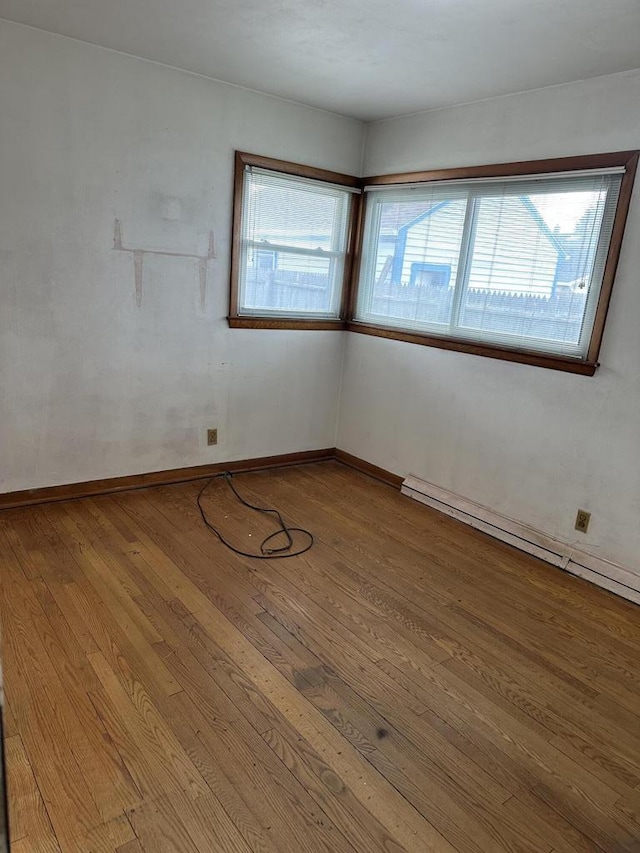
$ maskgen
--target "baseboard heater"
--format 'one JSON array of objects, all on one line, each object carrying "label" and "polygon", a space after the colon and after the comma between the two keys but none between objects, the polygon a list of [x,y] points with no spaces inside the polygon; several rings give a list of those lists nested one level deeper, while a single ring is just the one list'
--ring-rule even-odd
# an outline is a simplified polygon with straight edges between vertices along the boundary
[{"label": "baseboard heater", "polygon": [[640,573],[614,563],[549,536],[533,528],[415,476],[410,475],[403,482],[401,489],[403,494],[569,572],[592,582],[640,605]]}]

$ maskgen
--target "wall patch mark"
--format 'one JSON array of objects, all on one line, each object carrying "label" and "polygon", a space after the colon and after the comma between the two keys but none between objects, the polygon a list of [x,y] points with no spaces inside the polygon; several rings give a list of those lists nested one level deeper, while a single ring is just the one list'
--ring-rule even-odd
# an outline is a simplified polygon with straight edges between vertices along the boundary
[{"label": "wall patch mark", "polygon": [[114,219],[114,226],[113,250],[133,254],[134,264],[135,291],[136,305],[141,308],[143,291],[143,268],[145,255],[153,255],[169,257],[191,258],[198,261],[198,270],[200,301],[201,310],[205,312],[208,274],[208,262],[216,258],[215,241],[213,231],[209,231],[209,239],[208,252],[205,256],[194,253],[139,248],[124,246],[122,236],[122,225],[120,219]]}]

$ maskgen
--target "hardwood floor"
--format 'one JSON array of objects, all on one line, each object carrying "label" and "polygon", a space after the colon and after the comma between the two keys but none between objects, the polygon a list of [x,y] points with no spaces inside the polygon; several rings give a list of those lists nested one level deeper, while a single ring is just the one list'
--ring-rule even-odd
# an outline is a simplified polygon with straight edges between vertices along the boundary
[{"label": "hardwood floor", "polygon": [[[233,556],[203,527],[194,502],[200,483],[174,485],[0,513],[0,548],[10,814],[14,853],[227,853],[424,853],[552,853],[640,851],[640,608],[457,523],[334,461],[235,477],[235,484],[250,501],[279,508],[291,523],[309,527],[317,538],[313,550],[298,558],[264,562]],[[203,501],[211,517],[239,547],[253,549],[272,526],[240,505],[218,479]]]}]

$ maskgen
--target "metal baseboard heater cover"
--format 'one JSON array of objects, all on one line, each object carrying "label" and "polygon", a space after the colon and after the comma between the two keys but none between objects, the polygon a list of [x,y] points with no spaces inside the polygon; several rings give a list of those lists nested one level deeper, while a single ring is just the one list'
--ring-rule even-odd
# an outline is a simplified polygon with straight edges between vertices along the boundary
[{"label": "metal baseboard heater cover", "polygon": [[516,521],[493,510],[415,476],[410,475],[403,482],[401,490],[403,494],[556,566],[587,580],[635,603],[640,605],[640,573],[614,563],[549,536],[521,522]]}]

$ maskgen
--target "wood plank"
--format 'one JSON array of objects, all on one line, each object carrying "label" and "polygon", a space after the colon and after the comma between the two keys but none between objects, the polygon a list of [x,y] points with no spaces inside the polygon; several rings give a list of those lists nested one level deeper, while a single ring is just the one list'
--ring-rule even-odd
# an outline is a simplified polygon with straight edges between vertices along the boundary
[{"label": "wood plank", "polygon": [[117,848],[116,853],[145,853],[144,849],[140,843],[139,839],[135,839]]},{"label": "wood plank", "polygon": [[89,656],[89,660],[101,683],[104,692],[112,706],[115,713],[110,715],[111,720],[117,719],[153,762],[152,768],[154,777],[163,786],[163,780],[170,779],[169,790],[175,782],[191,799],[209,792],[204,780],[186,754],[148,695],[143,684],[136,682],[129,696],[101,653],[97,652]]},{"label": "wood plank", "polygon": [[88,853],[112,853],[126,844],[136,840],[136,836],[126,815],[123,814],[93,829],[82,838],[82,847],[86,849]]},{"label": "wood plank", "polygon": [[42,639],[42,613],[27,584],[21,584],[19,571],[6,551],[3,559],[2,618],[4,632],[5,682],[20,735],[29,756],[36,780],[61,847],[67,843],[72,851],[76,840],[102,821],[85,775],[78,762],[87,761],[90,770],[99,771],[86,732],[80,724]]},{"label": "wood plank", "polygon": [[200,853],[193,840],[168,798],[162,797],[145,802],[129,812],[129,819],[143,850],[161,853]]},{"label": "wood plank", "polygon": [[28,837],[24,837],[12,843],[11,848],[11,853],[35,853],[36,848]]},{"label": "wood plank", "polygon": [[354,795],[343,781],[292,727],[281,725],[263,734],[264,739],[288,769],[294,774],[357,851],[363,847],[369,850],[383,849],[392,853],[403,853],[404,848],[388,834],[386,830]]},{"label": "wood plank", "polygon": [[[254,818],[264,836],[271,838],[274,847],[284,853],[295,853],[303,848],[316,853],[351,853],[353,848],[334,826],[331,820],[318,809],[314,801],[291,773],[287,771],[260,736],[243,719],[232,721],[219,720],[216,727],[200,725],[198,736],[215,763],[225,768],[225,775]],[[185,701],[183,696],[177,696],[174,701],[194,719],[198,720],[198,712]]]},{"label": "wood plank", "polygon": [[4,744],[7,767],[7,776],[10,781],[9,815],[12,849],[18,841],[28,839],[32,849],[48,853],[61,853],[32,770],[30,762],[20,736],[16,735],[6,739]]},{"label": "wood plank", "polygon": [[[65,516],[61,521],[69,536],[76,546],[75,557],[86,578],[137,651],[146,664],[153,668],[154,676],[165,692],[169,695],[180,690],[180,686],[173,680],[160,661],[151,651],[150,645],[163,639],[131,598],[131,590],[127,591],[120,585],[111,568],[113,562],[109,556],[106,561],[100,552],[96,551],[90,539],[84,535],[82,528],[78,523],[78,513],[65,507]],[[138,595],[140,590],[135,590],[134,594]]]}]

